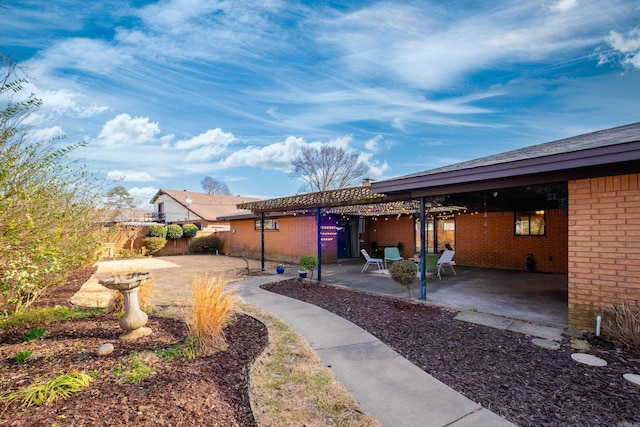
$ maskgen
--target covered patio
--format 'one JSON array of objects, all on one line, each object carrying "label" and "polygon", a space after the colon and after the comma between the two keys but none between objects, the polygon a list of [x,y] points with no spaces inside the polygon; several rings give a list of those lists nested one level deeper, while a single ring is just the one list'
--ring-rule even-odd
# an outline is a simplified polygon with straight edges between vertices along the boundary
[{"label": "covered patio", "polygon": [[[491,269],[455,266],[456,276],[448,268],[440,281],[437,276],[427,275],[427,300],[420,300],[420,282],[416,281],[411,290],[411,297],[414,302],[432,303],[458,310],[470,310],[512,318],[549,326],[566,327],[568,318],[567,289],[567,274],[554,274],[496,269]],[[389,275],[378,273],[374,265],[364,272],[360,273],[365,260],[350,260],[344,262],[325,264],[323,270],[322,283],[345,287],[367,292],[392,296],[400,298],[408,298],[407,290],[392,280]]]}]

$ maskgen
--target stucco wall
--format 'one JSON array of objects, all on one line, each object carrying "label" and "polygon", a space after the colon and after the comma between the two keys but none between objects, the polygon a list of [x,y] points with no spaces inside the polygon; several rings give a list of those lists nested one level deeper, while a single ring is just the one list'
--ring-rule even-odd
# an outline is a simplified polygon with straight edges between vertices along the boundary
[{"label": "stucco wall", "polygon": [[569,197],[568,249],[569,259],[569,327],[589,330],[593,330],[598,309],[625,301],[633,306],[640,307],[640,173],[615,176],[568,181]]}]

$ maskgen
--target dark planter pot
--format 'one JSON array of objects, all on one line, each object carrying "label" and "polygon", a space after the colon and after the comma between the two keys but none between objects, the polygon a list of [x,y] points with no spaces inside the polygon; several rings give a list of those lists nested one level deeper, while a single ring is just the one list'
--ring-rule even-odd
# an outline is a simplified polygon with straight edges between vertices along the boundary
[{"label": "dark planter pot", "polygon": [[299,277],[302,278],[306,278],[307,276],[307,272],[305,271],[306,272],[299,271],[298,274],[299,272]]},{"label": "dark planter pot", "polygon": [[285,267],[281,267],[280,266],[276,267],[276,270],[277,274],[284,274],[285,270]]}]

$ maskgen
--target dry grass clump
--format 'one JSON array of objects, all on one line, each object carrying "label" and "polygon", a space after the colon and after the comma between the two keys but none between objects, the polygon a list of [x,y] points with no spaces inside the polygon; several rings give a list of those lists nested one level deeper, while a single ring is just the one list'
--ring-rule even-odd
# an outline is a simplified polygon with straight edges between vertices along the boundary
[{"label": "dry grass clump", "polygon": [[186,319],[189,335],[198,354],[206,356],[211,354],[225,344],[224,338],[223,327],[235,315],[237,303],[241,300],[239,296],[235,294],[235,289],[225,290],[227,284],[225,280],[200,276],[195,276],[192,281],[193,299],[191,310],[188,314]]},{"label": "dry grass clump", "polygon": [[622,304],[603,309],[602,318],[602,331],[604,335],[610,338],[622,346],[628,349],[640,354],[640,308],[632,307],[624,301]]},{"label": "dry grass clump", "polygon": [[324,366],[319,358],[300,335],[279,319],[257,307],[243,304],[242,311],[258,319],[267,326],[269,333],[269,343],[262,355],[258,357],[251,368],[250,393],[251,406],[258,425],[271,426],[305,426],[380,427],[379,423],[363,411],[357,402],[345,389],[341,387],[329,369]]}]

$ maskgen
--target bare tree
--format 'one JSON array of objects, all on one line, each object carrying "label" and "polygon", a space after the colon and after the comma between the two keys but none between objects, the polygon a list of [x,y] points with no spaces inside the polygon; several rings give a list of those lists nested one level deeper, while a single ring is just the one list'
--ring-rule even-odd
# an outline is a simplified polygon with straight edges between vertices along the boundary
[{"label": "bare tree", "polygon": [[204,190],[209,194],[215,194],[232,195],[228,187],[224,182],[218,181],[211,177],[207,176],[201,181],[201,185]]},{"label": "bare tree", "polygon": [[303,148],[300,154],[293,160],[291,174],[294,177],[299,178],[306,183],[308,188],[304,188],[304,190],[311,191],[322,191],[348,187],[354,185],[369,172],[369,168],[364,162],[360,161],[357,153],[348,153],[343,149],[327,145],[323,145],[319,150],[311,147]]}]

